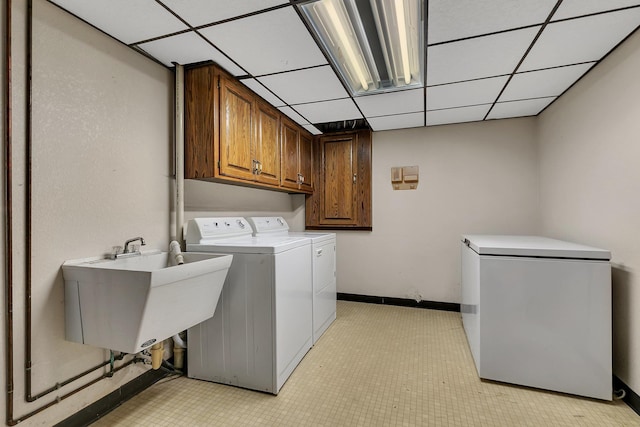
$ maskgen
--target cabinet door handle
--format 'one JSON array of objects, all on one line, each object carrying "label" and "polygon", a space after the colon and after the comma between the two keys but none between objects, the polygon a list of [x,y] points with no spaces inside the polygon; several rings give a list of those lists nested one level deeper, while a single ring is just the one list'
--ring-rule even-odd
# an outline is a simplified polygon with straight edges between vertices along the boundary
[{"label": "cabinet door handle", "polygon": [[253,161],[252,159],[253,165],[253,173],[257,175],[261,174],[262,170],[262,165],[260,161],[254,159]]},{"label": "cabinet door handle", "polygon": [[353,183],[355,184],[357,181],[357,174],[353,174]]}]

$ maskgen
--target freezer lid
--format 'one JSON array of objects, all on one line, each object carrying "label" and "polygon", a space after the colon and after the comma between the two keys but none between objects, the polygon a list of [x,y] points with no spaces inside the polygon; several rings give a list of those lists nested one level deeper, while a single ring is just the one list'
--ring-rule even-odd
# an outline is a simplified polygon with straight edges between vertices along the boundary
[{"label": "freezer lid", "polygon": [[553,258],[578,259],[610,260],[611,256],[610,251],[602,249],[560,240],[537,236],[505,235],[463,235],[462,241],[473,250],[481,255],[520,256]]}]

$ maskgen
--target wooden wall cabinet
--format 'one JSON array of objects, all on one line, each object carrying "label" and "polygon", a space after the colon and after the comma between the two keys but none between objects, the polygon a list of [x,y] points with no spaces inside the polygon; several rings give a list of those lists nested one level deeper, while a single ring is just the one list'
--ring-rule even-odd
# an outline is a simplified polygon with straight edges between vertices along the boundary
[{"label": "wooden wall cabinet", "polygon": [[[311,135],[226,72],[214,65],[206,65],[187,69],[185,73],[185,178],[202,179],[298,193],[309,193],[313,191],[311,172]],[[290,179],[281,179],[281,171],[289,175],[295,168],[294,181],[298,179],[298,173],[305,178],[295,185],[290,185]],[[295,150],[295,163],[285,151],[281,157],[281,147],[285,150]],[[288,132],[285,141],[282,123],[286,123],[287,132],[292,131],[297,135],[292,139]]]},{"label": "wooden wall cabinet", "polygon": [[316,191],[306,199],[306,229],[351,229],[372,230],[371,201],[371,176],[372,144],[371,131],[367,130],[354,131],[323,135],[315,139],[313,155],[316,187]]},{"label": "wooden wall cabinet", "polygon": [[309,193],[313,193],[312,158],[312,147],[313,139],[312,135],[305,131],[300,129],[296,124],[284,116],[281,120],[281,186],[287,188],[298,190],[302,192]]}]

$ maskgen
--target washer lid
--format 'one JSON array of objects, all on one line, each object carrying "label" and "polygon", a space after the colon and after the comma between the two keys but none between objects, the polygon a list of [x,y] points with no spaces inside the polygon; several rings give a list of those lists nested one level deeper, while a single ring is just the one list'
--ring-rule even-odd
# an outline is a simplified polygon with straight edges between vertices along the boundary
[{"label": "washer lid", "polygon": [[250,237],[241,237],[221,239],[209,239],[201,240],[200,243],[187,243],[187,251],[227,253],[273,254],[275,254],[306,245],[310,245],[311,240],[304,237],[274,236],[266,236]]},{"label": "washer lid", "polygon": [[462,241],[478,254],[485,255],[517,256],[536,257],[581,259],[610,260],[611,256],[610,251],[574,243],[544,237],[536,236],[501,235],[463,235]]},{"label": "washer lid", "polygon": [[308,232],[289,232],[288,235],[293,236],[305,237],[311,239],[313,243],[318,243],[332,240],[336,240],[336,233],[312,232]]}]

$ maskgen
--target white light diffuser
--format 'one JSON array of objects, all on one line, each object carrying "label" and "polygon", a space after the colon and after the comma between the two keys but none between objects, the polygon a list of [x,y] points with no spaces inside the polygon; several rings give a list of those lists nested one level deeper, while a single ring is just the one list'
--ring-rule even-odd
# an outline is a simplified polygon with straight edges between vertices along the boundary
[{"label": "white light diffuser", "polygon": [[300,10],[341,76],[353,95],[392,91],[423,85],[424,46],[423,33],[423,0],[313,0],[299,4]]}]

